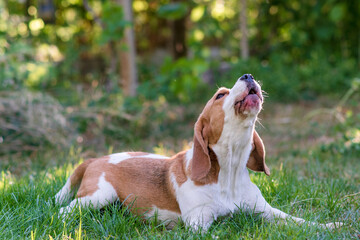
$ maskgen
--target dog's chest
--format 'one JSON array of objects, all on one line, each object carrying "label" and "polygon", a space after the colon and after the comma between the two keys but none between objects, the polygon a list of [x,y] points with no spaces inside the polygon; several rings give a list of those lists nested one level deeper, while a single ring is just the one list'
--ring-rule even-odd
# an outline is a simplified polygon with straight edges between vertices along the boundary
[{"label": "dog's chest", "polygon": [[195,209],[199,207],[211,213],[214,217],[226,215],[235,211],[240,207],[246,195],[246,185],[250,183],[250,180],[246,164],[252,146],[250,144],[240,147],[225,147],[217,145],[213,148],[218,158],[220,166],[220,169],[217,183],[200,186],[195,185],[190,179],[177,189],[177,197],[182,213],[186,215]]},{"label": "dog's chest", "polygon": [[[231,213],[237,210],[240,206],[244,199],[243,199],[246,194],[246,185],[250,180],[248,174],[247,169],[237,169],[237,171],[232,172],[223,179],[220,172],[219,181],[217,184],[216,191],[214,195],[218,196],[217,203],[215,203],[219,208],[220,215],[225,215],[231,212]],[[229,175],[233,175],[230,178]]]},{"label": "dog's chest", "polygon": [[242,197],[244,193],[241,186],[244,184],[240,184],[236,186],[230,184],[225,187],[218,182],[218,183],[200,186],[196,186],[190,179],[176,189],[177,195],[177,200],[179,204],[181,211],[182,215],[186,217],[194,214],[198,214],[198,210],[202,210],[200,215],[209,214],[215,217],[227,215],[232,212],[236,211],[243,201]]}]

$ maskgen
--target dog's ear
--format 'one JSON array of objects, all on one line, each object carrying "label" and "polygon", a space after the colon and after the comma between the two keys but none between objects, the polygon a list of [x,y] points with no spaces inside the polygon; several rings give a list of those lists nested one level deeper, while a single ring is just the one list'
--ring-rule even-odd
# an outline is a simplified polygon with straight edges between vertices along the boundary
[{"label": "dog's ear", "polygon": [[247,163],[247,167],[252,170],[255,171],[261,171],[265,173],[266,175],[270,175],[270,171],[265,162],[265,148],[262,140],[256,131],[254,129],[253,136],[253,148],[251,153],[250,154],[249,159]]},{"label": "dog's ear", "polygon": [[200,181],[207,176],[211,168],[211,164],[208,147],[208,138],[207,133],[209,130],[209,125],[206,120],[200,116],[198,120],[195,125],[194,131],[193,150],[193,156],[191,162],[191,172],[190,176],[192,181]]}]

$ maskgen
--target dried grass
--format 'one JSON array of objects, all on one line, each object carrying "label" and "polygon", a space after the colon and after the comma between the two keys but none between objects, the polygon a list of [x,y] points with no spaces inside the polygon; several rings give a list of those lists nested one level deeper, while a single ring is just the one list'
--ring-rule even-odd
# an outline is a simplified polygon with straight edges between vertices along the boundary
[{"label": "dried grass", "polygon": [[60,147],[69,146],[74,135],[74,131],[70,126],[64,113],[64,110],[60,103],[49,95],[43,93],[33,92],[26,90],[14,91],[0,92],[0,155],[28,151],[36,151],[45,147]]}]

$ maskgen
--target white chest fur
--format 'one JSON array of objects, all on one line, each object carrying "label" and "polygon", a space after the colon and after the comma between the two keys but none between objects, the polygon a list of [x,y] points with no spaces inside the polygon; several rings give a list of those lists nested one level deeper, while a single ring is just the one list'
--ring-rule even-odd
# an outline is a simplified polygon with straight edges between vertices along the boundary
[{"label": "white chest fur", "polygon": [[[172,176],[172,180],[182,215],[183,220],[193,226],[201,226],[207,228],[206,224],[207,222],[211,223],[213,218],[230,214],[238,209],[238,207],[242,205],[245,200],[242,196],[246,195],[244,186],[248,185],[250,181],[248,170],[246,168],[246,163],[251,150],[251,144],[246,144],[240,147],[229,145],[224,148],[223,144],[228,141],[220,141],[212,148],[218,157],[220,168],[219,175],[217,183],[200,186],[194,184],[194,183],[190,178],[180,186],[176,183],[175,176]],[[223,149],[227,149],[227,151],[223,151]]]}]

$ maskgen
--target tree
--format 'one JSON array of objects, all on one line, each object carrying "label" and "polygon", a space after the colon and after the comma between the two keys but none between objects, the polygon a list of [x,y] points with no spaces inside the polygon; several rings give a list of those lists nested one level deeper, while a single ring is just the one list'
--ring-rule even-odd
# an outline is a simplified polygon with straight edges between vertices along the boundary
[{"label": "tree", "polygon": [[240,8],[241,6],[240,12],[240,16],[239,18],[240,22],[241,40],[240,45],[241,55],[242,59],[247,60],[249,57],[249,52],[248,37],[247,18],[247,0],[240,0]]},{"label": "tree", "polygon": [[[186,57],[187,56],[186,37],[186,15],[188,14],[185,14],[179,18],[175,19],[172,24],[172,48],[174,59],[178,59],[182,57]],[[179,3],[181,4],[182,0],[174,0],[174,4]]]},{"label": "tree", "polygon": [[158,16],[170,20],[171,26],[172,37],[171,42],[171,48],[174,59],[178,59],[182,57],[187,57],[186,34],[186,23],[188,12],[188,6],[185,1],[181,0],[174,0],[171,2],[163,5],[159,7],[158,12]]},{"label": "tree", "polygon": [[120,51],[120,68],[121,84],[123,88],[125,95],[130,96],[135,96],[138,83],[137,78],[136,58],[135,39],[133,28],[133,26],[132,1],[130,0],[116,0],[123,8],[124,12],[124,16],[125,20],[131,23],[131,27],[126,27],[124,37],[122,40],[122,45],[125,45],[127,49],[126,50],[122,49]]}]

